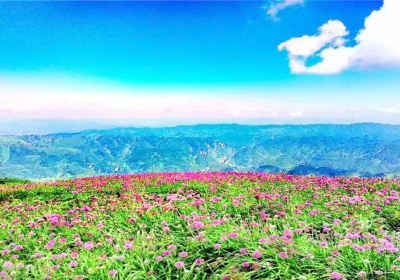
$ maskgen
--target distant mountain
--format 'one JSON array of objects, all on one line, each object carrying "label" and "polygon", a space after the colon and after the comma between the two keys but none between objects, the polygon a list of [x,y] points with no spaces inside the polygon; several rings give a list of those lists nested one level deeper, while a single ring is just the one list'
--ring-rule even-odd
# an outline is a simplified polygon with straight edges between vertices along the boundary
[{"label": "distant mountain", "polygon": [[175,171],[237,171],[286,172],[292,174],[307,174],[339,176],[390,177],[400,177],[400,126],[378,124],[324,125],[274,125],[254,126],[228,125],[202,125],[153,128],[117,128],[106,130],[89,130],[77,133],[64,133],[45,135],[13,136],[0,136],[0,177],[15,177],[32,179],[51,178],[63,178],[104,174],[120,174],[142,172]]}]

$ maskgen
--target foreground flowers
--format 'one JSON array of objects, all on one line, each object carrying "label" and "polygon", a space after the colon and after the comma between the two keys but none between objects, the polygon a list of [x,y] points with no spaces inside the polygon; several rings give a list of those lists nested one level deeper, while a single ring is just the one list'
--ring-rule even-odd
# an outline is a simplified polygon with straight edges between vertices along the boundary
[{"label": "foreground flowers", "polygon": [[178,278],[243,279],[255,278],[262,279],[400,279],[400,205],[400,182],[395,180],[313,177],[281,175],[230,173],[162,173],[137,175],[97,177],[47,183],[0,187],[0,279],[174,279]]}]

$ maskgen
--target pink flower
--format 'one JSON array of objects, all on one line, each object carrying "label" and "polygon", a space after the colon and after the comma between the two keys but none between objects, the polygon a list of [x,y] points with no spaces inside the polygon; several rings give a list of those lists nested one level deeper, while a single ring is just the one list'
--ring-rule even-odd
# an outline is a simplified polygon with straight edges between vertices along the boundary
[{"label": "pink flower", "polygon": [[196,229],[200,229],[204,227],[204,224],[200,221],[196,221],[193,223],[193,227]]},{"label": "pink flower", "polygon": [[327,233],[327,232],[331,231],[331,229],[327,227],[324,227],[323,230],[323,232]]},{"label": "pink flower", "polygon": [[40,258],[44,256],[42,253],[38,252],[37,252],[33,254],[33,257],[36,258]]},{"label": "pink flower", "polygon": [[361,279],[366,279],[367,275],[366,272],[362,271],[361,271],[356,275]]},{"label": "pink flower", "polygon": [[248,253],[248,252],[247,248],[240,248],[239,252],[243,255]]},{"label": "pink flower", "polygon": [[15,251],[20,251],[24,249],[25,248],[21,245],[16,245],[14,248]]},{"label": "pink flower", "polygon": [[221,219],[216,219],[218,220],[215,220],[211,223],[215,226],[217,226],[222,224],[225,222]]},{"label": "pink flower", "polygon": [[104,224],[102,223],[100,223],[95,226],[99,229],[103,229],[104,228]]},{"label": "pink flower", "polygon": [[126,250],[131,250],[133,247],[133,243],[131,242],[126,242],[124,246]]},{"label": "pink flower", "polygon": [[173,251],[177,249],[177,246],[175,245],[169,245],[168,248],[169,250]]},{"label": "pink flower", "polygon": [[259,241],[261,244],[265,244],[269,241],[265,238],[260,238]]},{"label": "pink flower", "polygon": [[247,268],[250,267],[250,263],[248,262],[243,262],[242,265],[243,268]]},{"label": "pink flower", "polygon": [[215,250],[217,250],[221,249],[221,244],[217,243],[218,244],[214,244],[214,246],[213,246]]},{"label": "pink flower", "polygon": [[338,225],[341,224],[342,221],[339,219],[335,219],[333,222],[334,225]]},{"label": "pink flower", "polygon": [[110,276],[113,277],[117,275],[118,273],[118,271],[116,270],[110,270],[109,273]]},{"label": "pink flower", "polygon": [[205,261],[203,260],[205,259],[199,258],[195,260],[195,264],[199,266],[203,264],[204,264]]},{"label": "pink flower", "polygon": [[183,251],[179,253],[178,256],[184,258],[184,257],[188,257],[188,253],[185,251]]},{"label": "pink flower", "polygon": [[163,253],[162,251],[162,256],[166,257],[167,256],[171,255],[171,251],[167,250],[166,249]]},{"label": "pink flower", "polygon": [[94,248],[94,243],[90,241],[89,242],[85,242],[83,246],[85,249],[90,250]]},{"label": "pink flower", "polygon": [[288,238],[292,238],[293,236],[293,235],[292,231],[288,230],[284,230],[283,235],[284,237]]},{"label": "pink flower", "polygon": [[92,209],[88,206],[86,205],[82,207],[81,210],[81,211],[85,211],[86,212],[91,210]]},{"label": "pink flower", "polygon": [[3,268],[7,269],[11,269],[15,266],[14,265],[12,262],[8,261],[7,261],[3,263]]},{"label": "pink flower", "polygon": [[331,255],[335,257],[339,256],[340,254],[340,252],[335,250],[336,251],[332,251]]},{"label": "pink flower", "polygon": [[239,236],[238,235],[235,231],[234,233],[230,233],[229,237],[230,235],[230,238],[235,239]]},{"label": "pink flower", "polygon": [[50,249],[51,249],[55,246],[56,242],[57,241],[53,239],[49,241],[45,247],[45,249],[49,250]]},{"label": "pink flower", "polygon": [[6,255],[10,253],[12,251],[8,249],[5,249],[1,251],[1,255]]},{"label": "pink flower", "polygon": [[337,280],[342,279],[342,274],[338,272],[332,272],[333,273],[330,273],[329,277],[331,278],[329,279]]},{"label": "pink flower", "polygon": [[128,219],[128,222],[131,223],[135,223],[137,221],[136,218],[135,218],[132,217]]},{"label": "pink flower", "polygon": [[216,203],[222,200],[222,198],[220,197],[214,197],[210,200],[214,203]]},{"label": "pink flower", "polygon": [[164,258],[161,256],[156,256],[155,260],[158,262],[161,262]]},{"label": "pink flower", "polygon": [[262,253],[260,251],[256,250],[257,251],[254,251],[252,255],[254,257],[252,258],[259,259],[262,257]]},{"label": "pink flower", "polygon": [[63,252],[61,253],[57,256],[61,259],[65,258],[69,255],[67,253]]},{"label": "pink flower", "polygon": [[175,263],[175,267],[178,269],[180,269],[184,268],[185,264],[183,261],[179,261]]},{"label": "pink flower", "polygon": [[62,243],[63,244],[67,242],[67,239],[63,237],[59,239],[59,243]]},{"label": "pink flower", "polygon": [[279,251],[278,256],[283,259],[287,259],[288,258],[288,254],[285,252],[280,252]]},{"label": "pink flower", "polygon": [[115,258],[119,261],[124,261],[125,260],[125,256],[121,255],[122,256],[118,256]]},{"label": "pink flower", "polygon": [[324,241],[322,242],[320,242],[320,246],[323,247],[327,247],[328,245],[328,243]]},{"label": "pink flower", "polygon": [[163,232],[165,233],[169,233],[170,232],[170,228],[167,226],[163,228]]},{"label": "pink flower", "polygon": [[108,259],[108,256],[104,254],[101,255],[97,258],[101,261],[104,261]]},{"label": "pink flower", "polygon": [[69,266],[73,268],[78,266],[78,263],[75,261],[71,261],[69,264]]}]

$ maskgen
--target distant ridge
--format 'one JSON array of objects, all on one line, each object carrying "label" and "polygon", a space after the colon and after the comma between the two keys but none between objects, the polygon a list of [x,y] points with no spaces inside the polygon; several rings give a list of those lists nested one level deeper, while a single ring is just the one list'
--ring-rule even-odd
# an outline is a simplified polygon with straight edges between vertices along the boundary
[{"label": "distant ridge", "polygon": [[104,130],[92,129],[70,133],[59,133],[43,135],[0,136],[0,177],[14,177],[31,179],[62,178],[108,174],[121,174],[141,172],[180,171],[237,171],[282,172],[293,174],[309,174],[335,176],[400,177],[400,125],[368,123],[351,124],[266,125],[214,124],[185,125],[166,127],[118,127]]}]

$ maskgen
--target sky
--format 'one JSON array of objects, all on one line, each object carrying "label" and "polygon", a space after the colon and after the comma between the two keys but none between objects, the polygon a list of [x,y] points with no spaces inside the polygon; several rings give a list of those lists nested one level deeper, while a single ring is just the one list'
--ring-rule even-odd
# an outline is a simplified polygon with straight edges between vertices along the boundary
[{"label": "sky", "polygon": [[158,125],[169,124],[238,122],[243,123],[342,123],[365,122],[400,123],[400,35],[397,29],[400,24],[400,0],[372,1],[338,1],[272,0],[268,1],[188,1],[56,2],[0,2],[0,118],[4,120],[93,120]]}]

